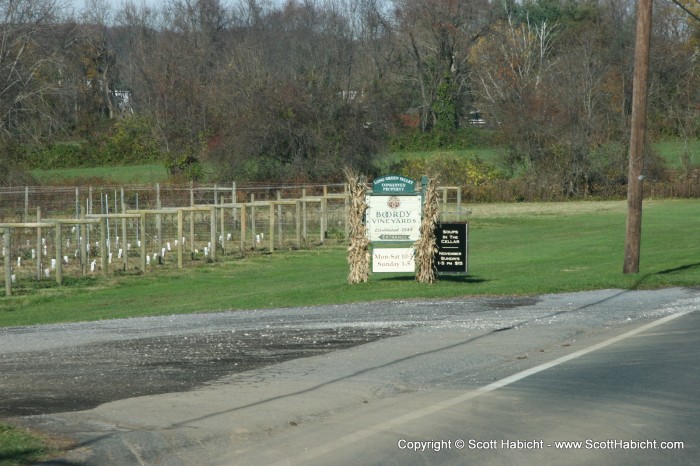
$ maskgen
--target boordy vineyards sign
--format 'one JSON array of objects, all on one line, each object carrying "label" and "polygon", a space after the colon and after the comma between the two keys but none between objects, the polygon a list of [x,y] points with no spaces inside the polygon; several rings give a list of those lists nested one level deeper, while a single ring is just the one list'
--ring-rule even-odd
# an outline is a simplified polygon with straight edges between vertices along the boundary
[{"label": "boordy vineyards sign", "polygon": [[372,193],[367,195],[366,202],[368,207],[365,214],[365,224],[368,238],[372,244],[372,272],[415,272],[415,256],[414,243],[420,239],[420,230],[422,215],[422,197],[420,192],[416,192],[416,181],[399,175],[387,175],[374,180]]},{"label": "boordy vineyards sign", "polygon": [[379,242],[416,242],[420,237],[421,211],[421,195],[414,193],[413,195],[391,196],[367,196],[366,226],[369,240],[374,243]]}]

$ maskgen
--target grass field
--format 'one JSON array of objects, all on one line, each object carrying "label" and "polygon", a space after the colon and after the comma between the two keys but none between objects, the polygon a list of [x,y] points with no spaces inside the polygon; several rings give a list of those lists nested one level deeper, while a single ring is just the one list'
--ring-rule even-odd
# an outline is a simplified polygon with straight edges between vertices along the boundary
[{"label": "grass field", "polygon": [[[477,158],[481,160],[492,164],[497,165],[500,152],[499,148],[481,148],[476,149],[425,151],[412,151],[392,152],[381,156],[380,167],[388,167],[402,159],[423,158],[433,157],[437,154],[443,154],[453,156],[462,157]],[[673,139],[657,142],[651,145],[666,162],[670,168],[681,168],[685,162],[684,155],[688,156],[688,162],[695,166],[700,165],[700,139],[693,139],[686,142],[682,140]]]},{"label": "grass field", "polygon": [[687,162],[695,166],[700,165],[700,139],[694,139],[686,142],[681,140],[671,140],[659,142],[653,144],[654,148],[664,159],[670,168],[681,168],[686,161],[684,160],[687,155]]},{"label": "grass field", "polygon": [[532,294],[607,288],[645,288],[700,285],[700,201],[647,201],[644,210],[641,274],[622,275],[626,206],[625,202],[582,202],[538,204],[473,205],[470,223],[470,272],[468,276],[445,276],[435,285],[420,285],[409,275],[374,274],[368,284],[346,285],[347,268],[344,245],[328,246],[318,249],[251,255],[242,259],[141,276],[102,278],[69,279],[66,286],[35,289],[29,294],[0,299],[0,326],[9,326],[223,310],[316,305],[367,301],[489,295]]}]

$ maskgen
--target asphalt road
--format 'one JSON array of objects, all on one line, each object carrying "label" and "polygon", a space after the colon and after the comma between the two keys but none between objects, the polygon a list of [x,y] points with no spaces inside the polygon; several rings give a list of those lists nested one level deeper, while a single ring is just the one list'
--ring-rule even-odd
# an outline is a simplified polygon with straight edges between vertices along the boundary
[{"label": "asphalt road", "polygon": [[[655,291],[604,291],[523,298],[487,298],[444,301],[389,303],[225,313],[23,328],[0,329],[0,394],[2,414],[17,423],[75,439],[75,449],[47,464],[188,464],[554,464],[690,464],[698,455],[698,335],[700,290],[671,289]],[[674,449],[644,448],[629,441],[677,442]],[[458,440],[465,440],[465,448],[455,448]],[[584,442],[560,446],[558,441]]]}]

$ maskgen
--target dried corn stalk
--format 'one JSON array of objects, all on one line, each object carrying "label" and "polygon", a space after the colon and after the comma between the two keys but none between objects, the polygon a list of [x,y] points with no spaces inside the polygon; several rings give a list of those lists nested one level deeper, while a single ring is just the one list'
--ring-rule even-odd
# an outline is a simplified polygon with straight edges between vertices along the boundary
[{"label": "dried corn stalk", "polygon": [[350,207],[348,215],[350,242],[347,252],[347,259],[350,269],[348,279],[348,283],[353,284],[367,282],[369,278],[370,262],[369,246],[370,242],[366,234],[366,228],[363,222],[365,212],[367,208],[366,197],[367,186],[355,173],[348,169],[345,169],[345,173],[349,187],[350,199]]},{"label": "dried corn stalk", "polygon": [[421,283],[433,284],[436,280],[436,273],[434,261],[434,256],[437,250],[435,234],[435,229],[439,216],[439,205],[437,189],[437,183],[431,179],[428,182],[424,203],[423,216],[420,228],[420,238],[415,244],[416,276],[416,280]]}]

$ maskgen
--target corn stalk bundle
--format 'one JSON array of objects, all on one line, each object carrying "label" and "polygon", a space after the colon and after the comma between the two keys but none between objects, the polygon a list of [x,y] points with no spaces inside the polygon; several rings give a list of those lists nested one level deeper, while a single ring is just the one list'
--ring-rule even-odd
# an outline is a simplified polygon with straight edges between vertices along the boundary
[{"label": "corn stalk bundle", "polygon": [[368,281],[370,268],[369,240],[366,233],[366,228],[363,222],[365,212],[367,208],[366,197],[367,186],[357,175],[346,168],[345,173],[348,183],[351,203],[348,215],[350,242],[347,252],[347,259],[350,269],[348,280],[349,285]]},{"label": "corn stalk bundle", "polygon": [[415,244],[416,276],[416,280],[421,283],[433,284],[436,280],[436,273],[434,261],[434,255],[437,250],[435,233],[435,229],[439,216],[439,203],[437,189],[437,185],[432,179],[428,181],[424,203],[423,216],[420,228],[420,238]]}]

